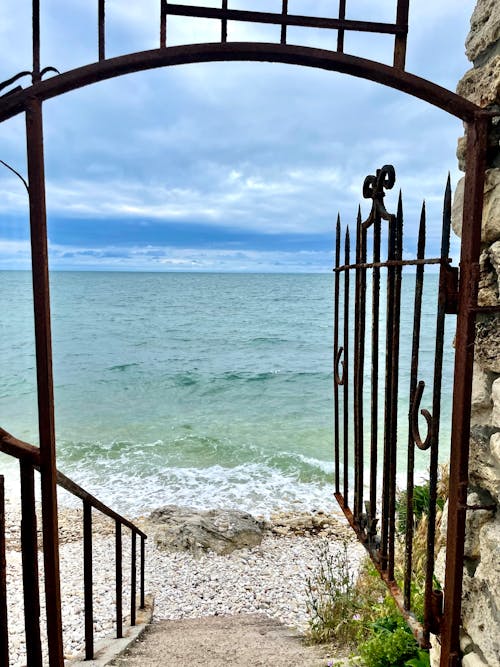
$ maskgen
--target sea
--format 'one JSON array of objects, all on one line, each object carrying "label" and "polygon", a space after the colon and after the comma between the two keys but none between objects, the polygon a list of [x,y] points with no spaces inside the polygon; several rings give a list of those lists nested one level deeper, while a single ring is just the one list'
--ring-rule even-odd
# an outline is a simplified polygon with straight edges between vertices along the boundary
[{"label": "sea", "polygon": [[[57,460],[58,469],[117,511],[136,516],[164,504],[179,504],[200,507],[233,507],[267,516],[275,510],[299,511],[334,510],[333,379],[333,274],[53,272],[51,276],[52,321]],[[31,273],[5,270],[0,273],[0,426],[22,440],[38,445],[36,376]],[[409,376],[415,276],[410,274],[403,279],[399,395],[398,479],[404,480],[407,443]],[[421,405],[431,410],[436,316],[437,274],[428,274],[425,282],[419,375],[427,383]],[[452,382],[454,318],[448,317],[444,345],[441,434],[441,458],[446,461],[449,445]],[[0,473],[5,475],[9,495],[20,494],[17,462],[1,454]],[[428,462],[428,453],[418,453],[416,467],[424,477]],[[383,392],[384,338],[381,334],[381,388]],[[383,434],[383,403],[381,399],[379,436]],[[369,381],[364,394],[369,415]],[[70,504],[72,499],[63,493],[59,502]]]}]

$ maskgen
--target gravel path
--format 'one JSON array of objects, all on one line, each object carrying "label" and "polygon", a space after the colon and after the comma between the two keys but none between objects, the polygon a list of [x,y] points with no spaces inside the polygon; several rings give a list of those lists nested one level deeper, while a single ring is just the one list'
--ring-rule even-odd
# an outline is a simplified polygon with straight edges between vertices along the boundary
[{"label": "gravel path", "polygon": [[[220,616],[261,614],[302,632],[307,626],[305,580],[316,566],[319,537],[314,535],[292,536],[269,535],[256,547],[239,550],[223,557],[209,552],[197,558],[189,553],[167,553],[156,550],[152,539],[146,542],[146,591],[155,594],[154,621],[161,621]],[[83,625],[84,614],[83,593],[83,552],[81,540],[81,513],[77,510],[61,511],[61,576],[65,657],[71,658],[83,653],[84,648]],[[94,524],[94,612],[96,640],[113,632],[115,605],[113,522],[100,517]],[[14,508],[8,514],[10,549],[7,553],[9,634],[12,667],[25,666],[24,631],[21,579],[21,555],[18,549],[18,517]],[[130,539],[126,529],[123,536],[123,608],[126,615],[130,607]],[[353,563],[360,549],[353,544]],[[45,622],[42,603],[42,629]],[[43,596],[43,577],[40,590]],[[40,573],[44,569],[40,560]]]}]

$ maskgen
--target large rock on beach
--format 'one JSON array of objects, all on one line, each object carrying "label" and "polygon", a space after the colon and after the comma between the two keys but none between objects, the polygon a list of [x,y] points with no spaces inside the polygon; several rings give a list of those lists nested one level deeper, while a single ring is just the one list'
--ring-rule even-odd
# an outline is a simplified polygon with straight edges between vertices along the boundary
[{"label": "large rock on beach", "polygon": [[260,545],[266,528],[266,523],[256,519],[249,514],[238,510],[225,509],[200,510],[190,507],[169,505],[153,511],[149,518],[150,530],[153,534],[154,540],[157,548],[168,551],[189,551],[197,555],[210,550],[220,555],[228,554],[237,549]]}]

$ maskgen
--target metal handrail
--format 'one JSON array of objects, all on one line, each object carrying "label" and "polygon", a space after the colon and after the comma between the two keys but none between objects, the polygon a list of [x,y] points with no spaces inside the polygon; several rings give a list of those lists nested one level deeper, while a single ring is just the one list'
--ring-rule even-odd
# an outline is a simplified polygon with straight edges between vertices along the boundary
[{"label": "metal handrail", "polygon": [[[110,508],[58,470],[56,484],[83,501],[83,549],[85,628],[85,659],[94,659],[92,544],[92,509],[97,510],[115,521],[115,569],[116,591],[116,636],[120,639],[123,635],[122,592],[122,525],[131,530],[131,592],[130,625],[136,625],[137,555],[136,536],[140,536],[140,610],[145,608],[145,541],[148,536],[133,523]],[[16,438],[0,427],[0,452],[19,459],[21,474],[21,545],[23,565],[23,584],[26,645],[28,664],[35,666],[42,665],[41,639],[39,618],[40,598],[39,593],[37,528],[33,470],[40,470],[40,449]],[[0,631],[0,655],[3,664],[8,665],[8,635],[6,593],[5,532],[4,518],[5,514],[4,479],[0,474]]]}]

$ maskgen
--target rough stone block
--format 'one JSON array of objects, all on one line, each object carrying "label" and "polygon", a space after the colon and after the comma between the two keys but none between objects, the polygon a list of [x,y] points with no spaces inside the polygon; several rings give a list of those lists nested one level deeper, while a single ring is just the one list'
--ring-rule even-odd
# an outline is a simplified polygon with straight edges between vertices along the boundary
[{"label": "rough stone block", "polygon": [[491,395],[493,404],[492,419],[492,425],[500,427],[500,378],[497,378],[492,384],[492,393]]},{"label": "rough stone block", "polygon": [[476,327],[475,356],[475,360],[484,370],[496,373],[500,373],[500,316],[493,316],[478,323]]},{"label": "rough stone block", "polygon": [[491,426],[479,426],[477,425],[472,427],[471,431],[470,446],[469,471],[469,478],[471,486],[477,489],[483,489],[491,495],[498,502],[500,502],[500,467],[494,454],[491,449],[490,442],[491,437],[496,433],[497,429]]},{"label": "rough stone block", "polygon": [[[483,243],[491,244],[500,239],[500,168],[486,170],[482,224],[482,239]],[[457,184],[455,191],[452,209],[452,226],[455,233],[460,237],[462,229],[463,217],[464,185],[465,180],[463,177]],[[499,77],[500,75],[500,65],[499,67]]]},{"label": "rough stone block", "polygon": [[479,364],[475,363],[473,372],[472,395],[472,405],[473,419],[474,423],[487,423],[490,412],[492,402],[491,397],[491,380],[489,374],[484,371]]},{"label": "rough stone block", "polygon": [[496,267],[493,263],[489,248],[485,248],[482,252],[479,259],[480,271],[480,275],[478,297],[478,304],[481,306],[493,306],[499,304],[499,276]]},{"label": "rough stone block", "polygon": [[480,658],[478,654],[472,652],[463,657],[462,663],[462,667],[488,667],[487,663],[486,663]]},{"label": "rough stone block", "polygon": [[466,54],[470,61],[474,61],[492,44],[500,38],[500,5],[497,0],[478,0],[470,21],[471,28],[466,40]]},{"label": "rough stone block", "polygon": [[458,84],[457,89],[457,93],[479,106],[484,107],[500,103],[500,55],[496,55],[481,67],[474,68],[467,71]]}]

